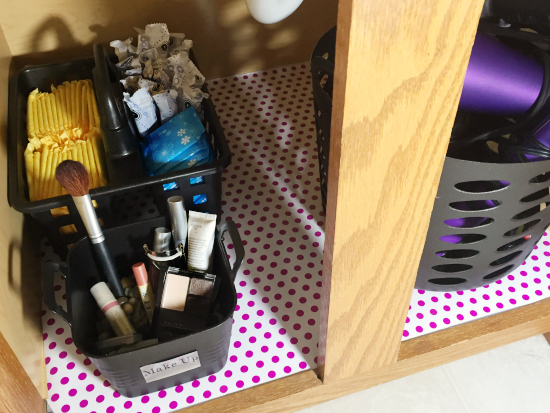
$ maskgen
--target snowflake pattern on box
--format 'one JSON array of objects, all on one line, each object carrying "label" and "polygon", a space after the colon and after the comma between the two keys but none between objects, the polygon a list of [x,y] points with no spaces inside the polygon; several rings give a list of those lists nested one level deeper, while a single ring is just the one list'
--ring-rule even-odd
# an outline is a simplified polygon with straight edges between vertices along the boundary
[{"label": "snowflake pattern on box", "polygon": [[[72,341],[69,326],[59,317],[44,309],[43,316],[44,339],[48,378],[49,402],[54,412],[104,413],[123,412],[163,413],[176,410],[316,367],[321,285],[322,255],[324,243],[324,216],[321,205],[309,66],[296,65],[257,73],[210,81],[209,88],[232,153],[233,161],[223,175],[222,219],[233,219],[238,227],[246,250],[245,260],[236,279],[238,305],[235,313],[228,364],[219,372],[209,377],[132,399],[119,395],[87,358],[76,349]],[[58,274],[55,287],[58,302],[64,306],[64,283]],[[44,245],[44,259],[53,259],[51,247]]]}]

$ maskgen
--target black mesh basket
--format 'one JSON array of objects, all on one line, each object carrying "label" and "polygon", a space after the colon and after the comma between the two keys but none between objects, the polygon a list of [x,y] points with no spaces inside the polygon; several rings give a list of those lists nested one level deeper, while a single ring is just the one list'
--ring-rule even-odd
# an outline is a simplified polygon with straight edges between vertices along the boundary
[{"label": "black mesh basket", "polygon": [[[427,290],[446,291],[464,290],[479,287],[502,278],[520,265],[530,253],[550,223],[550,189],[550,160],[526,163],[496,163],[478,162],[446,156],[423,253],[420,262],[415,288]],[[334,63],[336,29],[334,27],[322,37],[314,49],[311,64],[319,156],[321,186],[324,208],[326,208],[326,196]],[[509,33],[514,33],[514,39],[549,44],[550,40],[544,37],[509,29],[495,28],[495,34],[505,36]],[[483,141],[473,147],[482,159],[491,159],[492,153]],[[459,114],[455,123],[454,132],[464,132],[461,124],[464,119],[477,115]],[[484,26],[484,31],[491,32],[494,26]]]}]

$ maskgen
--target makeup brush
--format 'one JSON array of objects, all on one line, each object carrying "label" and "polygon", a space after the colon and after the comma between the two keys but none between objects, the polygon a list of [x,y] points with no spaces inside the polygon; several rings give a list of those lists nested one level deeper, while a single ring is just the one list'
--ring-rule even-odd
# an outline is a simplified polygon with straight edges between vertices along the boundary
[{"label": "makeup brush", "polygon": [[56,179],[60,184],[72,197],[76,207],[86,228],[90,240],[95,250],[98,259],[108,282],[115,297],[118,298],[124,296],[124,290],[122,286],[109,251],[105,242],[105,239],[89,194],[89,177],[88,172],[82,163],[70,160],[65,160],[57,167],[55,175]]}]

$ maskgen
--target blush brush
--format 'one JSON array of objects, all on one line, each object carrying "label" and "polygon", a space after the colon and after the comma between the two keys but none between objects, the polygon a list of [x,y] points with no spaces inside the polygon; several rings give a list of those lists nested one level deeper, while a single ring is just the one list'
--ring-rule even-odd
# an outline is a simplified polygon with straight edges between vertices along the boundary
[{"label": "blush brush", "polygon": [[85,227],[88,233],[89,238],[94,248],[98,260],[109,283],[114,296],[117,298],[124,296],[124,291],[116,270],[108,248],[105,242],[105,238],[98,220],[89,192],[89,174],[85,167],[82,163],[70,160],[65,160],[57,167],[55,175],[56,179],[65,190],[71,195]]}]

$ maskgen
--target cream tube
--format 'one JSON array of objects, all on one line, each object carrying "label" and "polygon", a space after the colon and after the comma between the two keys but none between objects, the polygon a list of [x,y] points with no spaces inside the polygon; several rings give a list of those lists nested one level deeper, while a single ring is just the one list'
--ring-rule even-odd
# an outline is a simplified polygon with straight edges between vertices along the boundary
[{"label": "cream tube", "polygon": [[148,280],[148,277],[144,262],[140,262],[133,265],[132,268],[144,307],[146,313],[150,323],[152,323],[155,301],[154,295]]},{"label": "cream tube", "polygon": [[124,336],[136,333],[135,329],[134,329],[123,310],[108,287],[105,282],[99,282],[93,286],[90,290],[99,307],[105,315],[116,336]]},{"label": "cream tube", "polygon": [[216,215],[189,211],[188,232],[188,247],[187,266],[190,271],[208,272],[212,273],[212,268],[213,248],[216,224]]}]

